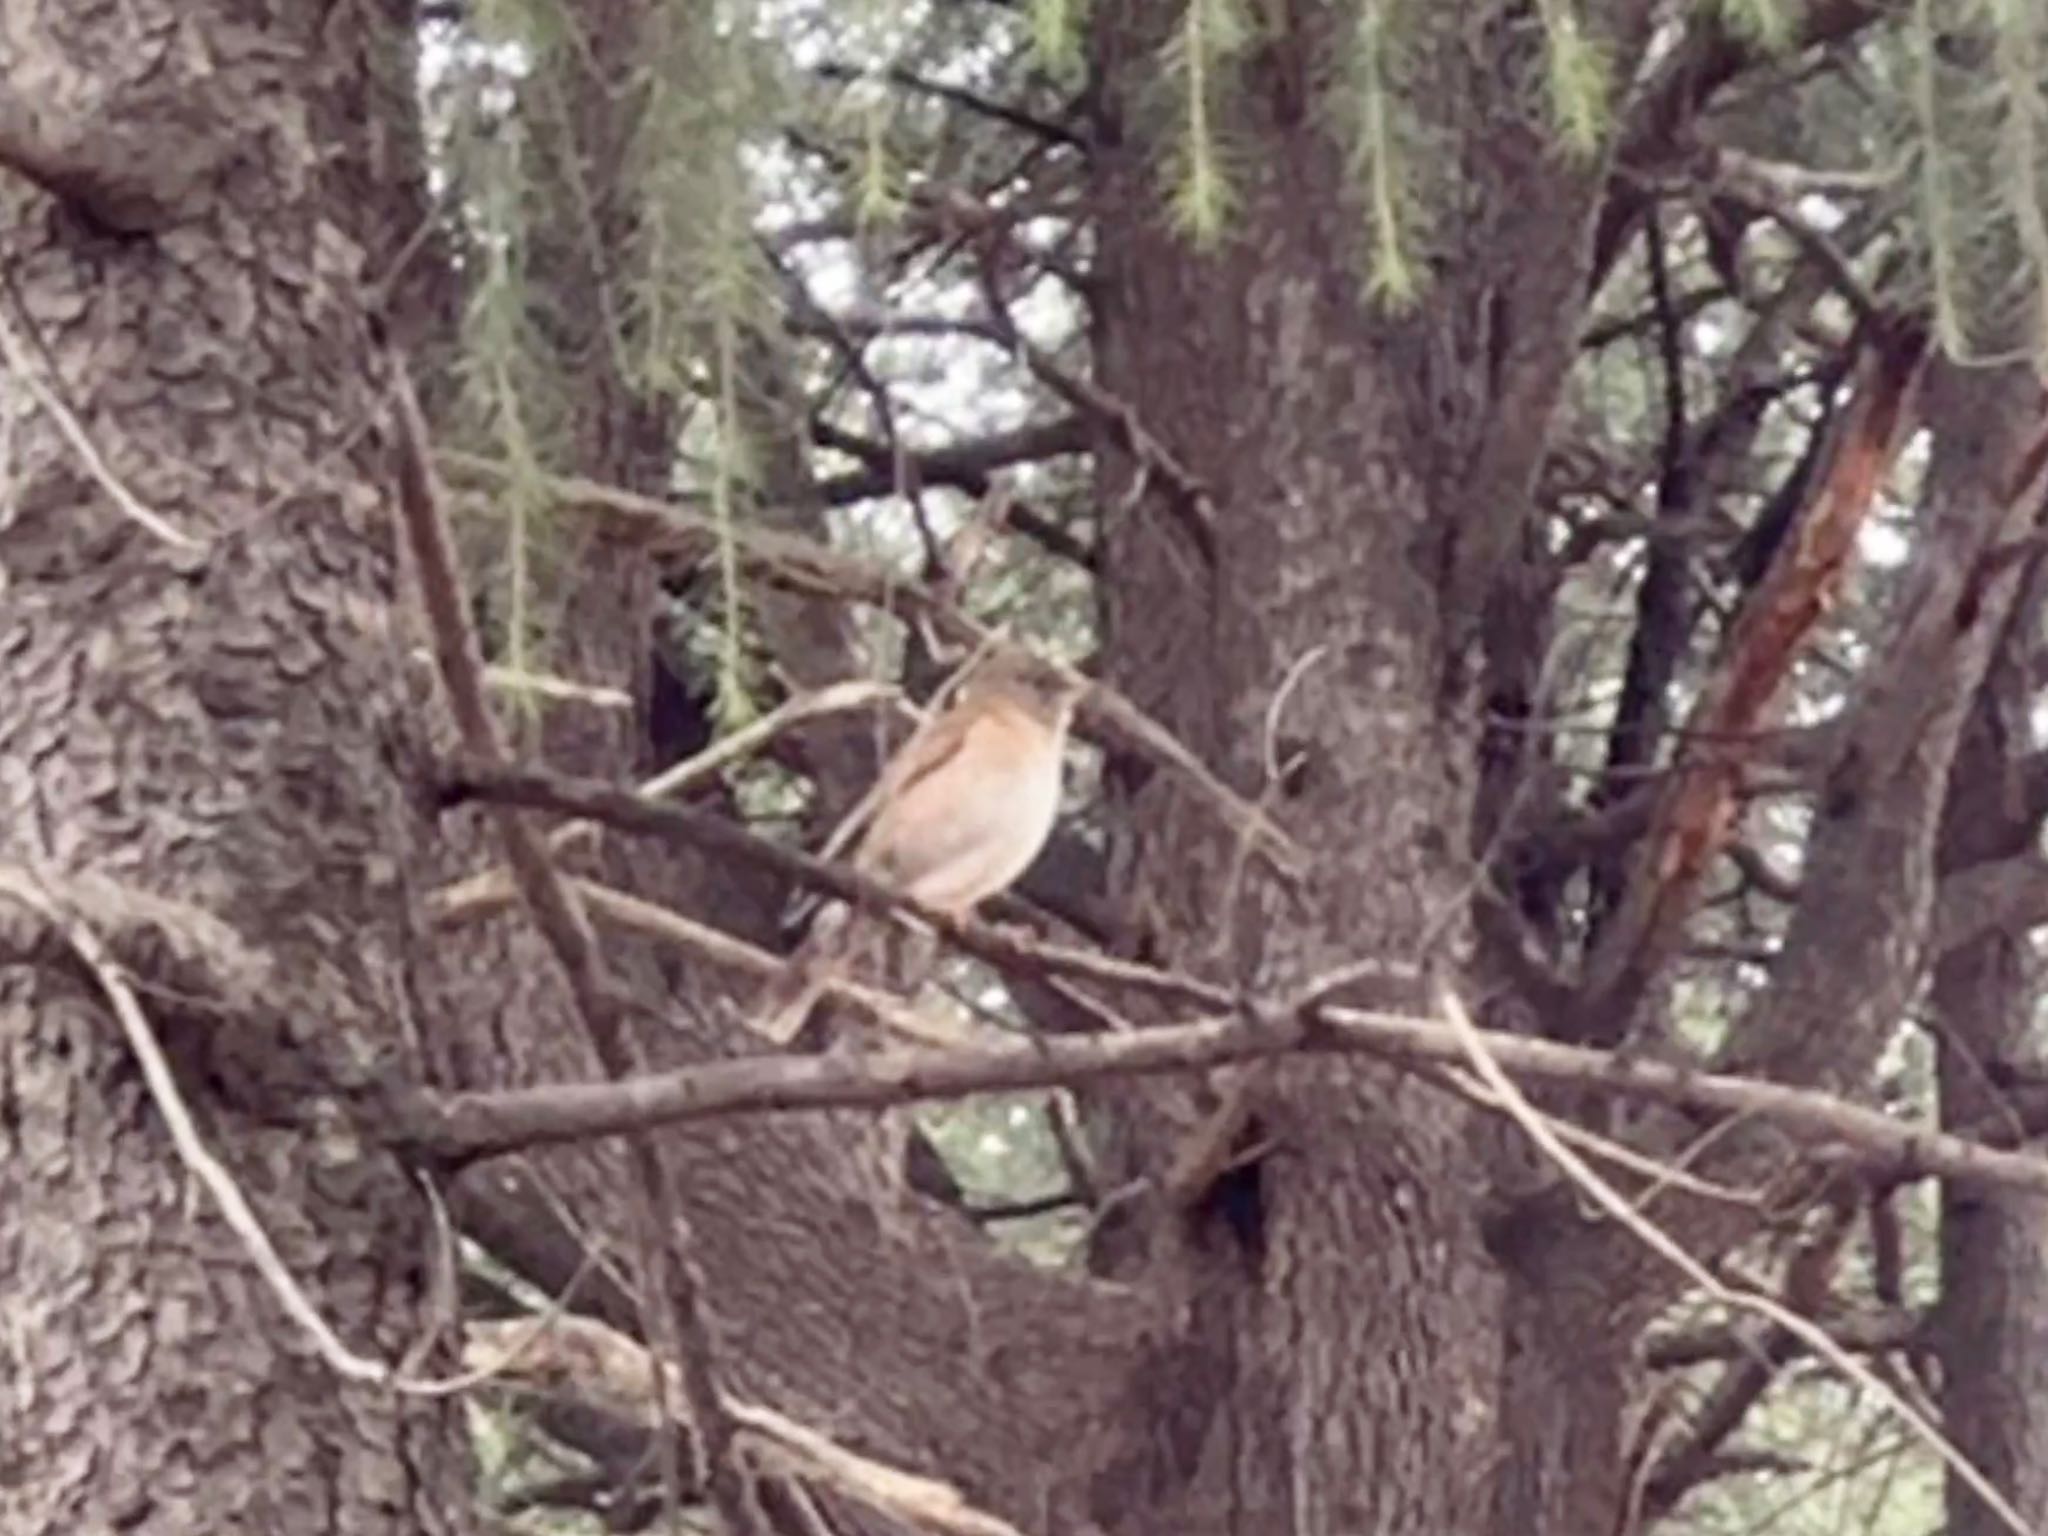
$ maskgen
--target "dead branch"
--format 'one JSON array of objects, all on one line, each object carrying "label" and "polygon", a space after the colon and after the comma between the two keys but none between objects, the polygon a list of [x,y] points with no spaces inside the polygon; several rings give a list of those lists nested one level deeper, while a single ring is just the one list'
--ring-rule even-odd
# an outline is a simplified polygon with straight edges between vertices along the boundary
[{"label": "dead branch", "polygon": [[[898,700],[898,689],[853,678],[792,697],[764,716],[722,738],[699,753],[639,784],[636,793],[649,799],[679,797],[717,777],[729,767],[757,753],[787,731],[810,721]],[[507,870],[496,866],[433,891],[426,900],[435,923],[448,925],[491,913],[517,896]],[[580,820],[551,830],[546,840],[549,851],[559,854],[596,838],[599,822]]]},{"label": "dead branch", "polygon": [[222,1218],[284,1310],[312,1342],[322,1361],[347,1380],[374,1384],[391,1383],[394,1372],[380,1361],[355,1353],[345,1345],[289,1271],[232,1174],[207,1147],[147,1015],[93,926],[71,909],[53,885],[28,871],[0,867],[0,896],[34,916],[75,955],[110,1008],[140,1068],[151,1099],[163,1119],[179,1158],[212,1198]]},{"label": "dead branch", "polygon": [[[405,1090],[379,1111],[384,1135],[404,1148],[453,1160],[494,1156],[517,1148],[586,1139],[742,1113],[892,1106],[913,1102],[1244,1063],[1289,1053],[1369,1055],[1407,1066],[1466,1064],[1460,1033],[1446,1020],[1310,1003],[1111,1035],[1022,1040],[955,1049],[890,1049],[853,1056],[811,1057],[756,1056],[623,1080],[442,1096]],[[1917,1125],[1816,1091],[1538,1039],[1482,1031],[1490,1057],[1515,1078],[1765,1122],[1830,1162],[1890,1177],[1930,1177],[2048,1195],[2048,1160]]]},{"label": "dead branch", "polygon": [[[178,529],[145,503],[114,473],[79,419],[61,393],[54,367],[30,354],[29,348],[5,318],[0,316],[0,360],[50,418],[86,470],[125,517],[164,544],[180,550],[202,549],[205,542]],[[0,87],[0,117],[5,117],[4,87]],[[5,147],[0,145],[0,159],[4,159]],[[0,123],[0,135],[5,135],[4,123]]]},{"label": "dead branch", "polygon": [[[589,881],[574,881],[577,894],[594,914],[619,929],[763,979],[779,975],[787,960],[653,902]],[[888,994],[837,979],[826,988],[833,996],[893,1033],[928,1044],[955,1045],[962,1042],[964,1031],[941,1018],[917,1012]]]},{"label": "dead branch", "polygon": [[[1735,1435],[1778,1378],[1784,1366],[1801,1352],[1801,1339],[1789,1328],[1774,1325],[1737,1334],[1746,1347],[1731,1358],[1701,1402],[1689,1413],[1685,1433],[1664,1449],[1646,1473],[1644,1508],[1653,1518],[1670,1512],[1688,1492],[1709,1477]],[[1805,1239],[1789,1265],[1780,1301],[1802,1315],[1813,1316],[1830,1288],[1832,1273],[1839,1262],[1853,1214],[1853,1207],[1837,1202],[1817,1232]],[[1829,1330],[1828,1339],[1839,1349],[1841,1341]]]},{"label": "dead branch", "polygon": [[[1671,1370],[1754,1354],[1759,1347],[1755,1330],[1739,1328],[1724,1323],[1701,1329],[1654,1336],[1643,1345],[1642,1360],[1652,1370]],[[1875,1353],[1910,1348],[1922,1339],[1926,1326],[1924,1314],[1897,1309],[1828,1321],[1825,1326],[1838,1347],[1858,1353]],[[1789,1348],[1797,1353],[1798,1341],[1790,1340]]]},{"label": "dead branch", "polygon": [[1863,365],[1864,378],[1804,518],[1779,550],[1730,632],[1723,657],[1702,691],[1687,726],[1691,736],[1653,811],[1650,828],[1636,855],[1622,899],[1587,964],[1584,993],[1592,1025],[1605,1038],[1619,1038],[1641,989],[1675,947],[1701,876],[1712,859],[1727,846],[1750,754],[1724,741],[1759,730],[1807,640],[1833,599],[1863,520],[1910,424],[1912,394],[1927,350],[1923,333],[1902,330],[1873,336]]},{"label": "dead branch", "polygon": [[1721,1279],[1666,1232],[1641,1214],[1595,1170],[1553,1134],[1518,1089],[1456,995],[1446,986],[1439,986],[1439,1004],[1471,1066],[1484,1083],[1510,1105],[1522,1130],[1563,1174],[1621,1226],[1708,1297],[1730,1309],[1750,1313],[1798,1340],[1842,1375],[1871,1394],[1899,1417],[1909,1435],[1934,1453],[2017,1536],[2040,1536],[1982,1472],[1926,1414],[1865,1361],[1840,1348],[1816,1322],[1771,1297]]},{"label": "dead branch", "polygon": [[[852,1498],[920,1525],[961,1536],[1022,1536],[1013,1525],[970,1504],[953,1485],[894,1467],[844,1448],[815,1429],[770,1408],[726,1396],[719,1409],[741,1427],[751,1451],[779,1464],[776,1470],[815,1479]],[[471,1323],[464,1357],[479,1368],[506,1370],[541,1385],[570,1385],[650,1427],[669,1416],[686,1417],[695,1405],[650,1402],[642,1384],[650,1378],[646,1350],[634,1340],[594,1318],[572,1317],[553,1333],[550,1350],[543,1356],[528,1355],[523,1363],[503,1359],[502,1339],[518,1325],[511,1323]]]}]

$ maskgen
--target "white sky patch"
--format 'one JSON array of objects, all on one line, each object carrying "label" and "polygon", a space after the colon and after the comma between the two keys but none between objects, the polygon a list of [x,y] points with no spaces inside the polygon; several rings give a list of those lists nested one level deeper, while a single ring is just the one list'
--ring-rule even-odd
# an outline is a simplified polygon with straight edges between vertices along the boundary
[{"label": "white sky patch", "polygon": [[1867,520],[1860,531],[1858,539],[1858,555],[1861,560],[1875,567],[1890,569],[1902,565],[1911,553],[1912,545],[1903,530],[1882,521]]}]

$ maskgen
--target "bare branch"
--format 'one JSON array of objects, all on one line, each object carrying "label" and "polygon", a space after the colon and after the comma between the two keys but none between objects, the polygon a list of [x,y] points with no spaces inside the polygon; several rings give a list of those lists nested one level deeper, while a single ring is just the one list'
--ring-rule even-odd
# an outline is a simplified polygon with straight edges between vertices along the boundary
[{"label": "bare branch", "polygon": [[[596,914],[620,929],[764,979],[781,973],[786,960],[657,904],[588,880],[573,882],[579,898]],[[882,1026],[909,1039],[947,1046],[961,1044],[962,1030],[904,1006],[888,994],[837,980],[826,989]]]},{"label": "bare branch", "polygon": [[1747,754],[1714,744],[1714,738],[1757,729],[1839,582],[1858,530],[1905,434],[1927,341],[1918,331],[1873,334],[1864,380],[1798,532],[1781,549],[1731,629],[1724,651],[1688,722],[1701,739],[1682,754],[1633,862],[1626,891],[1587,964],[1586,989],[1593,1026],[1607,1039],[1622,1033],[1641,987],[1675,944],[1702,872],[1728,841]]},{"label": "bare branch", "polygon": [[[805,723],[896,699],[899,691],[888,685],[852,679],[794,696],[760,718],[722,738],[698,754],[659,773],[638,786],[638,794],[650,798],[679,797],[759,751],[788,730]],[[427,898],[428,909],[437,923],[448,924],[487,914],[516,898],[506,870],[491,868],[434,891]],[[600,824],[583,820],[554,829],[546,838],[548,849],[557,854],[595,838]]]},{"label": "bare branch", "polygon": [[[1718,10],[1695,11],[1689,32],[1663,61],[1636,100],[1621,139],[1606,196],[1596,219],[1590,289],[1601,288],[1653,193],[1647,184],[1682,161],[1695,123],[1719,90],[1769,57],[1761,47],[1739,36]],[[1874,21],[1885,9],[1884,0],[1815,0],[1803,9],[1797,47],[1802,50],[1842,40]]]},{"label": "bare branch", "polygon": [[1133,408],[1089,378],[1067,372],[1050,354],[1016,333],[1011,344],[1032,374],[1070,404],[1092,413],[1107,426],[1119,445],[1168,491],[1168,501],[1204,559],[1212,563],[1216,560],[1216,511],[1207,486],[1189,467],[1148,429]]},{"label": "bare branch", "polygon": [[475,762],[453,764],[447,776],[448,794],[474,796],[503,804],[561,811],[632,830],[681,841],[757,865],[789,881],[871,910],[905,912],[968,952],[1006,971],[1023,971],[1034,978],[1051,971],[1118,987],[1140,989],[1174,1002],[1212,1009],[1233,1007],[1235,996],[1228,988],[1083,950],[1040,944],[977,921],[957,919],[913,901],[894,888],[842,865],[823,861],[758,836],[729,820],[695,808],[667,803],[594,781],[540,771]]},{"label": "bare branch", "polygon": [[[892,66],[881,72],[884,78],[906,90],[933,97],[1065,147],[1086,149],[1087,139],[1064,123],[1053,121],[1013,105],[986,97],[965,88],[934,79],[902,66]],[[848,82],[871,77],[872,71],[830,60],[818,66],[817,73],[826,80]]]},{"label": "bare branch", "polygon": [[[1753,1329],[1743,1329],[1724,1324],[1703,1329],[1653,1337],[1644,1345],[1643,1362],[1654,1370],[1671,1370],[1754,1353],[1759,1346]],[[1839,1347],[1859,1353],[1875,1353],[1906,1348],[1922,1340],[1926,1323],[1923,1314],[1898,1310],[1880,1312],[1827,1322],[1828,1333]],[[1797,1340],[1788,1342],[1791,1350],[1798,1350]]]},{"label": "bare branch", "polygon": [[60,434],[65,438],[92,479],[99,484],[123,515],[157,539],[173,548],[196,550],[204,547],[203,541],[177,529],[133,493],[110,468],[75,413],[59,392],[53,378],[45,378],[43,369],[4,317],[0,317],[0,361],[49,415]]},{"label": "bare branch", "polygon": [[2032,1527],[1990,1481],[1921,1410],[1866,1363],[1836,1345],[1821,1326],[1773,1298],[1723,1281],[1662,1229],[1653,1224],[1580,1157],[1554,1135],[1512,1082],[1503,1066],[1456,996],[1440,987],[1440,1004],[1471,1065],[1484,1083],[1515,1108],[1517,1123],[1553,1164],[1610,1217],[1707,1296],[1731,1309],[1753,1313],[1801,1342],[1841,1374],[1877,1398],[1900,1418],[1911,1436],[1936,1454],[2017,1536],[2037,1536]]},{"label": "bare branch", "polygon": [[[821,420],[813,423],[813,438],[820,444],[863,460],[868,468],[819,481],[816,490],[823,503],[834,507],[895,492],[905,485],[948,485],[976,495],[987,494],[996,470],[1083,451],[1089,443],[1087,426],[1079,417],[1069,417],[921,452],[900,452],[887,443],[864,438]],[[1064,527],[1042,513],[1012,498],[1007,510],[1007,521],[1048,550],[1085,568],[1092,562],[1091,552]]]},{"label": "bare branch", "polygon": [[140,1067],[151,1098],[163,1120],[180,1159],[212,1198],[221,1215],[287,1314],[309,1338],[326,1364],[345,1379],[376,1384],[390,1383],[394,1373],[382,1362],[354,1353],[340,1339],[290,1273],[234,1177],[205,1144],[149,1020],[95,930],[68,910],[56,894],[31,873],[0,868],[0,895],[37,916],[77,955],[108,1003]]},{"label": "bare branch", "polygon": [[[719,1409],[743,1429],[753,1451],[770,1455],[781,1472],[813,1478],[875,1508],[891,1512],[914,1524],[964,1536],[1022,1536],[1014,1526],[970,1504],[952,1485],[897,1468],[851,1451],[816,1430],[770,1408],[728,1396],[721,1399]],[[541,1385],[573,1384],[578,1391],[625,1408],[644,1425],[656,1424],[695,1405],[650,1402],[640,1384],[650,1376],[645,1349],[630,1338],[596,1319],[572,1318],[553,1334],[550,1355],[528,1359],[523,1373]],[[517,1325],[505,1323],[472,1323],[464,1355],[480,1366],[495,1364],[505,1348],[500,1342]]]},{"label": "bare branch", "polygon": [[1732,203],[1765,216],[1776,222],[1825,276],[1829,284],[1867,328],[1884,324],[1885,309],[1831,235],[1800,212],[1799,198],[1808,194],[1793,194],[1762,173],[1755,158],[1728,148],[1712,153],[1710,173],[1715,190],[1726,195]]},{"label": "bare branch", "polygon": [[[1459,1031],[1443,1020],[1308,1003],[1116,1035],[1039,1039],[947,1050],[898,1049],[835,1057],[751,1057],[613,1082],[439,1096],[401,1091],[399,1101],[380,1109],[386,1134],[403,1146],[457,1160],[497,1155],[520,1147],[586,1139],[741,1113],[881,1106],[1257,1061],[1290,1052],[1371,1055],[1407,1065],[1464,1065],[1468,1056]],[[2006,1151],[1892,1117],[1820,1092],[1527,1037],[1480,1032],[1491,1058],[1516,1078],[1764,1121],[1833,1162],[1892,1176],[1929,1176],[2048,1195],[2048,1158]]]}]

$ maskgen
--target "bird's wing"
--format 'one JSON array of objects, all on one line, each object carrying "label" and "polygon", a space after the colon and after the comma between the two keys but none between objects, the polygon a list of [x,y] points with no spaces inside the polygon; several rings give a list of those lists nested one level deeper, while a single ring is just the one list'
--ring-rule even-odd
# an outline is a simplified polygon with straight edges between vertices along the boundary
[{"label": "bird's wing", "polygon": [[908,801],[913,815],[929,794],[929,781],[940,769],[955,761],[968,746],[975,720],[973,711],[955,709],[933,722],[929,730],[912,738],[885,766],[875,789],[876,808],[853,860],[858,868],[874,871],[876,852],[893,841],[893,830],[906,813],[903,808]]}]

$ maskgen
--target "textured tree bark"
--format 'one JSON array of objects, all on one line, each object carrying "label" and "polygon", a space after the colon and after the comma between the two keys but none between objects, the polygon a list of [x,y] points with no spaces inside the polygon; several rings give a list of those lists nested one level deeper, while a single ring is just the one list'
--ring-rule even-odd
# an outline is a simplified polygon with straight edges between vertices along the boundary
[{"label": "textured tree bark", "polygon": [[[1941,1204],[1941,1288],[1930,1331],[1941,1370],[1940,1399],[1945,1430],[2031,1524],[2048,1520],[2048,1217],[2038,1201],[1948,1187]],[[1928,1003],[1937,1044],[1943,1125],[1995,1123],[2006,1103],[2000,1088],[2004,1069],[2027,1063],[2036,965],[2022,931],[1994,929],[1938,959]],[[1977,700],[1959,750],[1938,852],[1943,874],[2026,852],[2035,843],[2039,819],[2028,812],[2015,769],[2026,747],[2028,627],[2015,623]],[[1955,1536],[1985,1536],[2008,1527],[1959,1478],[1948,1478],[1947,1529]]]},{"label": "textured tree bark", "polygon": [[[205,1135],[247,1192],[289,1266],[351,1347],[393,1363],[424,1335],[434,1252],[424,1204],[402,1169],[337,1128],[306,1132],[319,1097],[383,1067],[422,1072],[421,924],[411,875],[422,840],[415,724],[406,701],[369,332],[360,299],[371,214],[347,193],[366,156],[367,59],[411,47],[374,13],[287,0],[194,0],[175,6],[14,5],[0,34],[0,75],[91,146],[96,124],[114,123],[190,153],[165,219],[117,236],[10,174],[0,179],[0,264],[10,274],[3,318],[120,484],[193,543],[171,545],[119,510],[83,451],[10,380],[10,493],[0,524],[0,860],[165,898],[225,924],[244,963],[208,941],[203,956],[250,986],[226,1000],[155,989],[167,976],[139,959],[137,980]],[[27,1531],[395,1533],[468,1529],[466,1441],[458,1405],[338,1382],[282,1312],[179,1159],[99,996],[67,973],[9,958],[0,985],[0,1529]],[[108,919],[112,898],[82,905],[87,923]]]},{"label": "textured tree bark", "polygon": [[[2038,1201],[1949,1189],[1942,1200],[1941,1293],[1931,1332],[1942,1367],[1942,1421],[1959,1448],[2033,1524],[2048,1518],[2048,1262],[2048,1225]],[[1949,1124],[1979,1123],[1997,1112],[1998,1095],[1984,1074],[2024,1049],[2034,993],[2024,938],[1995,932],[1972,942],[1937,965],[1931,1004],[1940,1039],[1943,1118]],[[2007,1526],[1976,1494],[1952,1476],[1947,1487],[1948,1529],[1957,1536],[1986,1536]]]},{"label": "textured tree bark", "polygon": [[[1393,319],[1368,307],[1358,186],[1329,130],[1320,62],[1344,55],[1343,7],[1292,6],[1285,37],[1261,39],[1223,94],[1243,199],[1223,248],[1197,256],[1164,228],[1155,176],[1167,126],[1147,113],[1156,61],[1180,7],[1135,0],[1094,8],[1093,61],[1102,92],[1096,191],[1101,233],[1098,375],[1204,482],[1215,507],[1215,562],[1205,561],[1167,490],[1106,444],[1100,498],[1116,512],[1103,563],[1111,676],[1247,795],[1266,793],[1298,840],[1323,854],[1297,903],[1171,782],[1114,769],[1129,830],[1111,865],[1140,947],[1230,979],[1285,985],[1363,957],[1462,964],[1477,749],[1466,651],[1518,543],[1530,480],[1571,349],[1594,179],[1562,165],[1523,106],[1531,55],[1508,29],[1417,17],[1404,93],[1444,107],[1442,177],[1458,185],[1424,313]],[[1488,1149],[1457,1105],[1409,1079],[1356,1064],[1241,1079],[1251,1144],[1271,1143],[1253,1174],[1236,1173],[1188,1215],[1158,1212],[1152,1233],[1123,1238],[1104,1261],[1168,1277],[1188,1295],[1187,1336],[1153,1365],[1152,1398],[1177,1414],[1100,1482],[1096,1516],[1116,1531],[1585,1531],[1557,1445],[1571,1446],[1575,1477],[1611,1475],[1620,1395],[1611,1373],[1558,1370],[1564,1350],[1597,1361],[1618,1349],[1606,1308],[1579,1283],[1561,1287],[1538,1248],[1571,1232],[1531,1228],[1522,1262],[1497,1266],[1482,1241]],[[1117,1094],[1125,1173],[1165,1167],[1192,1109],[1162,1089]],[[1621,58],[1633,57],[1641,16],[1612,7]],[[1267,753],[1297,765],[1269,786]]]}]

